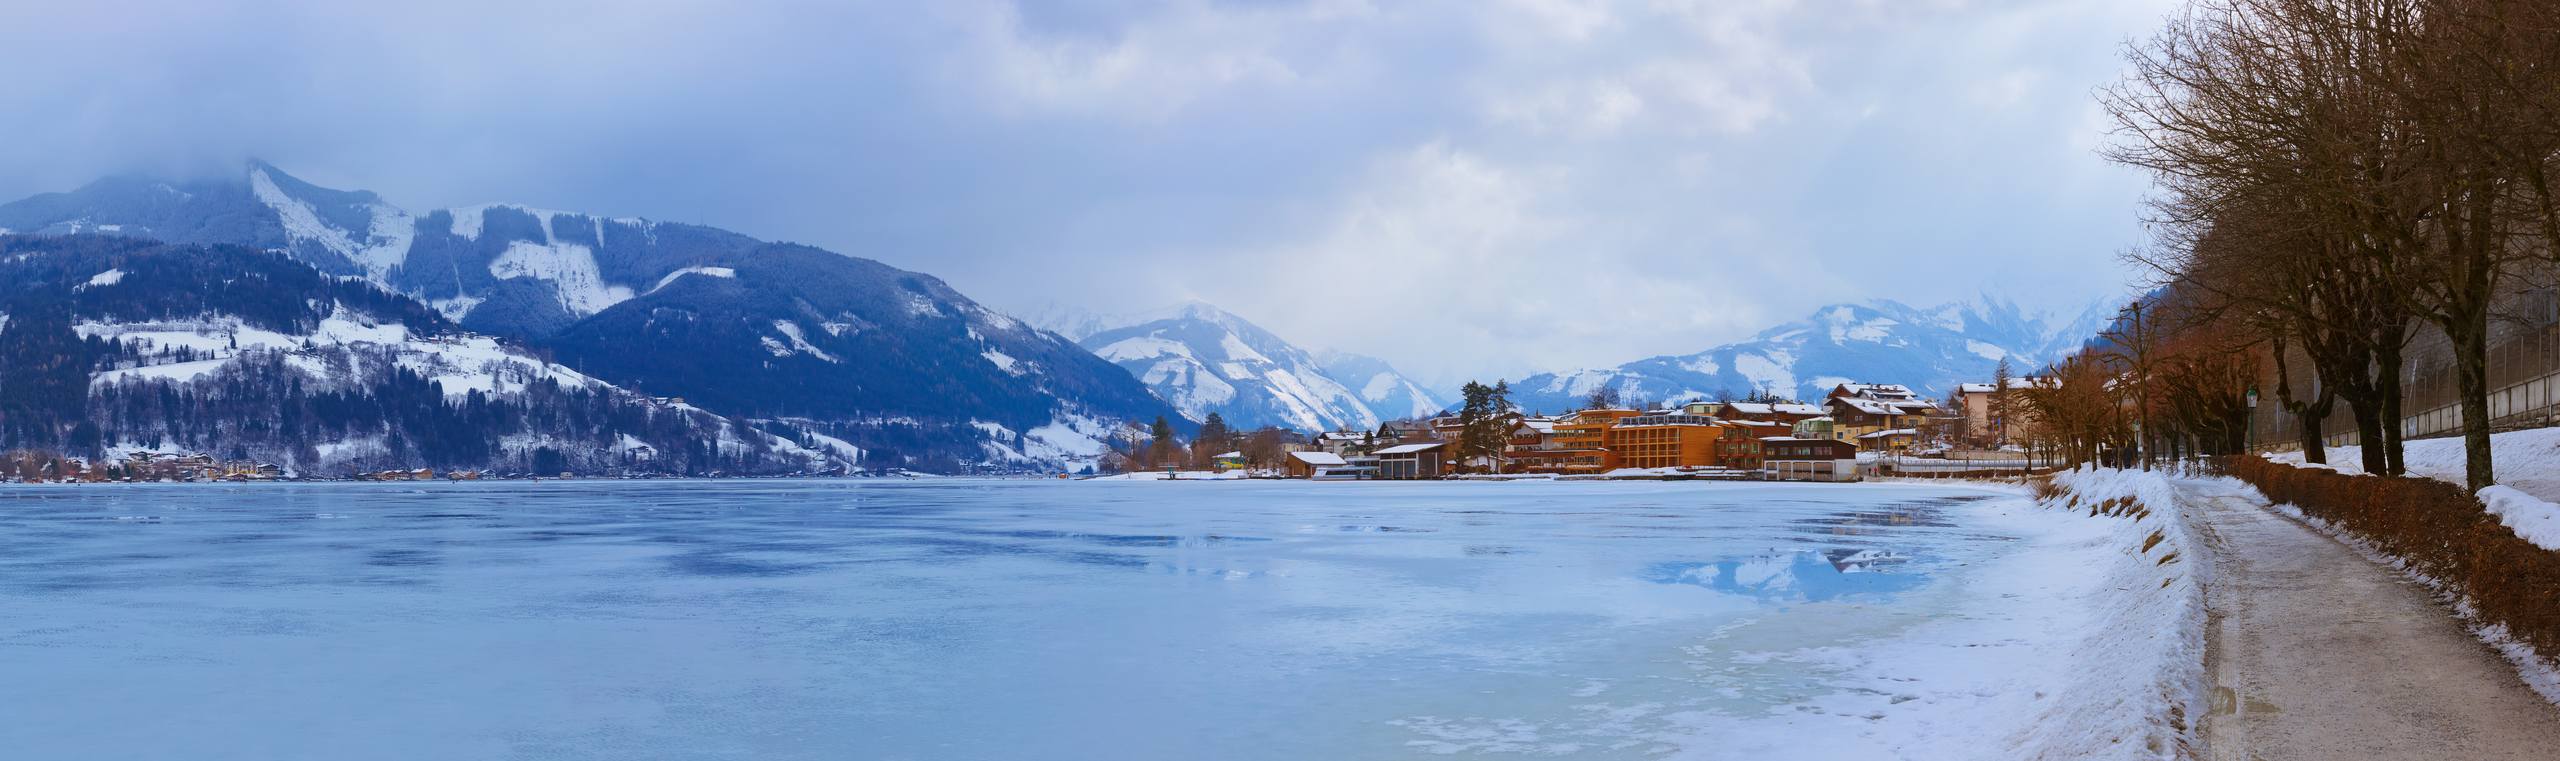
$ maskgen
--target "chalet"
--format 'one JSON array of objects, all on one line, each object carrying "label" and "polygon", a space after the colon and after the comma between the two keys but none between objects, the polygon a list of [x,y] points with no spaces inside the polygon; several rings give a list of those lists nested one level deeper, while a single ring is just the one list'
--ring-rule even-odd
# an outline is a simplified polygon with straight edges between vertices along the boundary
[{"label": "chalet", "polygon": [[1380,425],[1372,434],[1371,446],[1382,447],[1406,443],[1417,443],[1433,440],[1430,425],[1390,421]]},{"label": "chalet", "polygon": [[1902,385],[1845,383],[1839,385],[1825,400],[1825,409],[1834,422],[1834,437],[1842,440],[1865,441],[1865,435],[1882,431],[1919,428],[1930,418],[1941,413],[1935,402],[1922,398]]},{"label": "chalet", "polygon": [[1722,403],[1702,403],[1713,405],[1712,415],[1726,420],[1743,420],[1789,424],[1810,418],[1823,416],[1826,412],[1822,406],[1788,402],[1726,402]]},{"label": "chalet", "polygon": [[1809,439],[1789,437],[1770,437],[1761,441],[1763,478],[1769,480],[1822,481],[1857,481],[1857,446],[1849,442],[1832,439]]},{"label": "chalet", "polygon": [[1350,469],[1344,457],[1334,453],[1317,451],[1298,451],[1289,453],[1283,464],[1283,473],[1288,478],[1309,479],[1329,473],[1346,474]]},{"label": "chalet", "polygon": [[1763,440],[1768,434],[1764,430],[1775,425],[1764,423],[1753,423],[1729,422],[1721,426],[1721,432],[1714,443],[1715,464],[1736,470],[1755,471],[1761,469],[1763,457]]},{"label": "chalet", "polygon": [[1312,442],[1312,449],[1339,456],[1343,456],[1366,451],[1370,446],[1374,432],[1335,431],[1318,434]]},{"label": "chalet", "polygon": [[[2010,415],[2017,420],[2001,420],[1991,407],[1996,394],[1994,383],[1961,383],[1951,398],[1952,412],[1962,418],[1970,439],[1980,443],[1996,445],[2007,443],[2010,438],[2007,430],[2010,425],[2031,423],[2030,414],[2022,400],[2012,403]],[[2022,377],[2008,379],[2013,401],[2018,399],[2017,392],[2051,385],[2051,381],[2043,378]]]},{"label": "chalet", "polygon": [[1505,451],[1509,472],[1534,473],[1599,473],[1616,466],[1614,453],[1604,447],[1606,427],[1570,427],[1572,418],[1563,419],[1527,418],[1513,430]]},{"label": "chalet", "polygon": [[1396,445],[1377,450],[1373,455],[1377,458],[1378,478],[1390,480],[1422,480],[1439,478],[1447,472],[1446,445],[1445,441]]},{"label": "chalet", "polygon": [[1910,428],[1899,428],[1874,431],[1859,435],[1857,442],[1860,449],[1868,451],[1899,453],[1906,452],[1917,443],[1918,430]]},{"label": "chalet", "polygon": [[218,469],[218,478],[222,480],[237,481],[254,481],[275,480],[282,477],[282,472],[279,466],[251,461],[234,461],[222,463]]},{"label": "chalet", "polygon": [[1852,382],[1840,384],[1826,396],[1826,400],[1845,398],[1859,398],[1890,402],[1927,402],[1911,389],[1900,384],[1869,384]]}]

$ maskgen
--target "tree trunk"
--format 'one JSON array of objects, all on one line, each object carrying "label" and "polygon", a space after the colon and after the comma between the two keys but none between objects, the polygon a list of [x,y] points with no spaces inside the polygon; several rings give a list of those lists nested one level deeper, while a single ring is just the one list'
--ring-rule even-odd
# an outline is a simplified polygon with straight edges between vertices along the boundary
[{"label": "tree trunk", "polygon": [[2300,423],[2301,444],[2304,452],[2304,462],[2312,464],[2326,464],[2323,424],[2326,415],[2307,412],[2297,413]]},{"label": "tree trunk", "polygon": [[2360,460],[2359,465],[2366,473],[2380,475],[2388,472],[2385,456],[2385,446],[2380,433],[2380,406],[2378,398],[2349,398],[2348,404],[2351,417],[2357,429]]},{"label": "tree trunk", "polygon": [[2378,422],[2382,438],[2384,471],[2378,471],[2393,476],[2406,475],[2404,438],[2405,434],[2402,415],[2402,348],[2400,339],[2392,339],[2377,351],[2378,384],[2381,396]]},{"label": "tree trunk", "polygon": [[2466,456],[2466,483],[2469,491],[2475,492],[2496,483],[2493,467],[2486,370],[2486,321],[2484,312],[2477,325],[2465,326],[2447,337],[2452,339]]}]

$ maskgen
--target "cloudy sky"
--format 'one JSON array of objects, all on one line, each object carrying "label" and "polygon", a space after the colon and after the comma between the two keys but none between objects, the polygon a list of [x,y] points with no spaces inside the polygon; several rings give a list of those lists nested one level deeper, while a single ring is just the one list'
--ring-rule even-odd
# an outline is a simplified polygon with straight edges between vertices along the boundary
[{"label": "cloudy sky", "polygon": [[1887,297],[1921,305],[1994,292],[2030,308],[2070,312],[2122,291],[2144,180],[2093,153],[2108,136],[2091,91],[2118,75],[2121,44],[2151,30],[2171,0],[917,0],[902,2],[248,2],[54,3],[17,6],[0,59],[13,84],[0,131],[0,199],[72,187],[112,171],[195,171],[259,155],[319,185],[369,188],[410,209],[492,201],[713,224],[764,238],[805,242],[934,274],[998,309],[1129,311],[1197,299],[1227,307],[1303,345],[1374,353],[1431,382],[1613,363],[1733,341],[1827,303]]}]

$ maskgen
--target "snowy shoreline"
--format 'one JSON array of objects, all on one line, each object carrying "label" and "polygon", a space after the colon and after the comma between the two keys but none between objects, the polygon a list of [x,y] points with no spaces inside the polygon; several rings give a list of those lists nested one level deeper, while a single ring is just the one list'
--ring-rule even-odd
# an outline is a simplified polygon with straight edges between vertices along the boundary
[{"label": "snowy shoreline", "polygon": [[1964,523],[2016,538],[2019,548],[1968,572],[1946,615],[1916,625],[1891,640],[1845,648],[1810,649],[1781,657],[1846,663],[1841,690],[1769,717],[1727,718],[1698,727],[1725,750],[1782,757],[2031,758],[2179,758],[2194,745],[2192,722],[2204,709],[2202,584],[2185,548],[2192,545],[2166,481],[2157,474],[2081,471],[2057,476],[2067,494],[2041,504],[2016,485],[1935,481],[1930,485],[1994,491],[2008,496],[1968,507]]}]

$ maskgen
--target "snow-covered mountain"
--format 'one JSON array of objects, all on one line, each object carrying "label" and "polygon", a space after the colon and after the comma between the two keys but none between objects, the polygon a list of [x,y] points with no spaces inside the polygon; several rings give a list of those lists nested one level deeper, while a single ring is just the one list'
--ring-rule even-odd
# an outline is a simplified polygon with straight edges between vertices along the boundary
[{"label": "snow-covered mountain", "polygon": [[1128,374],[1064,339],[990,311],[931,276],[804,246],[769,243],[717,228],[496,204],[411,213],[368,192],[318,188],[263,162],[249,162],[237,176],[183,181],[126,176],[0,205],[0,229],[32,234],[103,233],[185,243],[234,244],[282,252],[324,273],[359,278],[425,302],[462,328],[542,347],[602,380],[660,396],[681,396],[722,413],[758,419],[798,419],[870,450],[890,464],[949,470],[983,464],[1073,468],[1091,464],[1112,421],[1148,420],[1171,411]]},{"label": "snow-covered mountain", "polygon": [[1193,422],[1203,421],[1211,411],[1236,427],[1280,426],[1302,431],[1374,428],[1380,421],[1436,412],[1442,406],[1431,394],[1381,360],[1353,354],[1309,352],[1236,315],[1202,302],[1134,314],[1104,315],[1055,304],[1030,312],[1032,322],[1070,337],[1098,355],[1121,365]]},{"label": "snow-covered mountain", "polygon": [[1525,409],[1554,412],[1572,408],[1599,387],[1615,387],[1626,397],[1672,400],[1765,392],[1805,399],[1819,398],[1841,382],[1857,381],[1905,384],[1934,397],[1948,393],[1956,383],[1992,377],[1997,361],[2007,357],[2017,372],[2029,372],[2072,351],[2102,327],[2115,305],[2101,304],[2063,322],[2024,313],[2012,303],[1989,297],[1923,309],[1887,300],[1825,306],[1807,318],[1769,328],[1749,340],[1685,355],[1653,357],[1614,367],[1535,375],[1512,383],[1513,400]]},{"label": "snow-covered mountain", "polygon": [[1383,360],[1364,355],[1329,350],[1316,356],[1325,373],[1356,393],[1371,411],[1383,419],[1426,418],[1437,414],[1449,405],[1442,397],[1401,373]]},{"label": "snow-covered mountain", "polygon": [[1086,335],[1079,343],[1095,354],[1126,369],[1187,418],[1199,422],[1214,412],[1234,427],[1282,426],[1301,431],[1375,427],[1381,420],[1354,391],[1326,374],[1314,356],[1248,321],[1207,304],[1194,302],[1154,313],[1102,319],[1094,325],[1118,324]]},{"label": "snow-covered mountain", "polygon": [[311,474],[414,467],[679,473],[835,471],[856,465],[863,452],[849,443],[802,431],[784,435],[683,404],[632,393],[489,336],[464,332],[421,303],[358,280],[330,276],[276,253],[235,246],[165,245],[130,237],[0,237],[0,326],[0,385],[45,402],[7,411],[9,445],[61,448],[83,455],[168,447],[259,459]]}]

